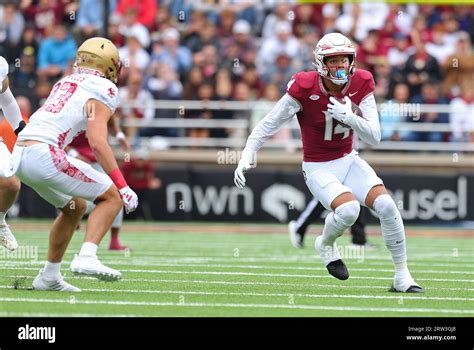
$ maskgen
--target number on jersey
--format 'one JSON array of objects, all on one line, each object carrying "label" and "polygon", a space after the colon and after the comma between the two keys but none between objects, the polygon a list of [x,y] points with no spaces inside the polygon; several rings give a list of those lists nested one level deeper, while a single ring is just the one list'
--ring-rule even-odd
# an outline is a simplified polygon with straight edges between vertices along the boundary
[{"label": "number on jersey", "polygon": [[[327,111],[324,111],[325,119],[325,133],[324,140],[327,141],[331,141],[333,136],[333,123],[334,119],[331,117]],[[337,124],[334,129],[334,134],[344,134],[342,138],[343,139],[347,138],[348,137],[350,133],[350,129],[346,128],[339,124]]]},{"label": "number on jersey", "polygon": [[52,113],[59,113],[62,109],[68,100],[69,100],[76,90],[78,85],[75,83],[69,82],[65,81],[67,82],[57,83],[53,88],[53,89],[44,105],[40,109]]}]

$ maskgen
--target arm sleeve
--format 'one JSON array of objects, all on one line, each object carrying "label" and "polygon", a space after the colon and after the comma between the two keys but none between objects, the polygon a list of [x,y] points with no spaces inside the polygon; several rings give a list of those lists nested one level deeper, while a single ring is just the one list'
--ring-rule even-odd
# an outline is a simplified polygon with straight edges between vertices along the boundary
[{"label": "arm sleeve", "polygon": [[22,121],[23,121],[19,107],[9,87],[4,93],[0,93],[0,105],[6,118],[13,129],[16,130]]},{"label": "arm sleeve", "polygon": [[378,113],[374,96],[371,94],[362,100],[359,107],[362,111],[363,117],[356,116],[349,121],[348,120],[348,125],[354,129],[354,130],[359,136],[363,141],[371,145],[377,145],[380,141],[381,137],[381,133]]},{"label": "arm sleeve", "polygon": [[275,134],[286,122],[290,121],[293,117],[300,109],[299,103],[292,97],[287,94],[285,94],[277,103],[273,108],[256,126],[253,130],[248,139],[244,151],[245,154],[255,154],[269,137]]}]

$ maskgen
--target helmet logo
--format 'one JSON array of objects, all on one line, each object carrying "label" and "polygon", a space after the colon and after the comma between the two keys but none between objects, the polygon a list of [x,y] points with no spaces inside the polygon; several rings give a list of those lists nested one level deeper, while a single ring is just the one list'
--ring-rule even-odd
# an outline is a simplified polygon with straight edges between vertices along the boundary
[{"label": "helmet logo", "polygon": [[111,88],[108,89],[108,94],[110,97],[114,97],[115,95],[115,93],[113,89]]}]

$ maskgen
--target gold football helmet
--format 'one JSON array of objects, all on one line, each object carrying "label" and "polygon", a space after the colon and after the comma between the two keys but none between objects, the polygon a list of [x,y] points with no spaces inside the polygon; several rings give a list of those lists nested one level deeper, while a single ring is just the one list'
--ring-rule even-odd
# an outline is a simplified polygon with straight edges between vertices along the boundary
[{"label": "gold football helmet", "polygon": [[94,37],[87,40],[78,48],[76,61],[75,64],[76,67],[82,67],[96,70],[103,74],[105,78],[117,84],[121,69],[122,68],[118,51],[115,45],[108,39],[101,37]]}]

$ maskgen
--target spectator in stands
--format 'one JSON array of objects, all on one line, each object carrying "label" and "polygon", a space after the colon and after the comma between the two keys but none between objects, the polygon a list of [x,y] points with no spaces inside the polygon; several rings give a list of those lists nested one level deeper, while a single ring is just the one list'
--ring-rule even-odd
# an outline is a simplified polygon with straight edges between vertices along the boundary
[{"label": "spectator in stands", "polygon": [[308,71],[314,69],[314,54],[313,52],[315,47],[314,43],[318,42],[320,38],[317,31],[309,26],[306,30],[300,34],[302,35],[299,41],[299,53],[296,62],[293,62],[294,66],[299,70],[304,70]]},{"label": "spectator in stands", "polygon": [[[198,99],[204,103],[204,105],[212,99],[214,95],[214,91],[213,84],[207,81],[198,87]],[[197,119],[213,119],[214,115],[213,116],[214,111],[205,107],[198,110],[189,110],[186,114],[186,118]],[[194,138],[207,138],[211,136],[211,129],[207,128],[190,128],[187,132],[187,136]]]},{"label": "spectator in stands", "polygon": [[38,79],[36,71],[36,53],[35,49],[31,46],[25,46],[20,56],[21,65],[16,69],[9,75],[10,83],[13,89],[12,90],[15,94],[15,96],[22,95],[30,97],[28,98],[33,98],[34,90]]},{"label": "spectator in stands", "polygon": [[[150,92],[144,89],[143,86],[142,73],[138,70],[135,69],[130,71],[127,81],[127,86],[119,88],[119,97],[122,104],[133,103],[135,107],[126,107],[120,108],[118,112],[121,114],[121,119],[125,121],[131,120],[142,119],[146,121],[150,121],[154,119],[154,109],[149,104],[153,101],[153,97]],[[138,127],[125,127],[124,130],[129,139],[133,139],[137,133]],[[136,107],[138,106],[144,106],[142,107]]]},{"label": "spectator in stands", "polygon": [[251,26],[247,21],[243,20],[239,20],[234,23],[233,28],[233,35],[225,40],[221,52],[221,56],[224,62],[226,61],[233,65],[239,64],[240,61],[243,61],[245,52],[257,49],[253,38],[251,35]]},{"label": "spectator in stands", "polygon": [[407,82],[410,88],[410,95],[415,96],[419,94],[421,90],[421,86],[430,79],[439,82],[441,81],[441,75],[440,68],[435,58],[431,56],[426,52],[425,45],[422,43],[416,43],[415,46],[416,50],[414,54],[409,57],[405,65],[404,74],[406,76]]},{"label": "spectator in stands", "polygon": [[324,18],[323,23],[322,30],[320,34],[322,36],[325,34],[337,31],[336,24],[337,17],[340,15],[339,7],[336,4],[332,3],[327,3],[325,4],[324,4],[322,9],[323,17]]},{"label": "spectator in stands", "polygon": [[261,80],[259,76],[255,65],[251,64],[246,67],[241,79],[244,82],[249,86],[251,99],[255,100],[260,98],[263,94],[264,88],[264,84],[262,80]]},{"label": "spectator in stands", "polygon": [[456,142],[474,142],[474,94],[472,82],[464,85],[462,88],[460,96],[453,99],[450,104],[451,110],[449,120],[452,131],[451,141]]},{"label": "spectator in stands", "polygon": [[452,45],[446,41],[446,33],[442,27],[439,26],[433,30],[432,35],[432,42],[426,43],[426,49],[427,53],[434,57],[440,65],[444,65],[448,57],[454,53],[455,48],[454,44]]},{"label": "spectator in stands", "polygon": [[114,14],[109,17],[108,36],[108,37],[115,45],[115,46],[119,48],[123,46],[125,42],[125,38],[122,33],[121,35],[120,28],[121,16]]},{"label": "spectator in stands", "polygon": [[[103,21],[104,1],[88,0],[80,0],[79,7],[76,20],[76,24],[73,31],[77,44],[79,45],[86,40],[92,37],[102,35],[103,27]],[[108,0],[109,4],[109,11],[114,12],[113,4],[116,1]]]},{"label": "spectator in stands", "polygon": [[383,103],[380,109],[380,119],[381,139],[384,141],[396,141],[405,140],[410,132],[396,129],[399,123],[407,122],[408,118],[413,119],[414,116],[407,115],[405,106],[409,101],[409,89],[407,85],[403,83],[395,84],[394,93],[394,98]]},{"label": "spectator in stands", "polygon": [[70,61],[74,61],[76,53],[76,45],[74,40],[68,33],[66,28],[63,24],[59,24],[54,27],[52,36],[43,40],[40,44],[38,56],[38,76],[42,79],[56,79],[62,75],[64,70],[66,69]]},{"label": "spectator in stands", "polygon": [[126,79],[128,75],[128,70],[137,69],[143,73],[150,62],[150,56],[146,50],[150,42],[148,30],[142,24],[135,24],[130,29],[127,34],[126,46],[119,48],[119,53],[123,66],[122,79]]},{"label": "spectator in stands", "polygon": [[[227,69],[221,68],[216,74],[215,78],[215,82],[216,86],[214,99],[222,102],[229,101],[233,99],[232,94],[233,86],[230,73]],[[213,119],[233,119],[233,111],[225,110],[213,110]],[[221,128],[211,129],[211,137],[223,138],[228,136],[228,130]]]},{"label": "spectator in stands", "polygon": [[[283,23],[287,23],[290,27],[290,32],[292,31],[290,22],[292,19],[290,16],[290,12],[293,6],[288,2],[279,2],[274,5],[273,9],[273,13],[271,13],[265,18],[262,30],[262,39],[267,40],[274,36],[275,30],[279,24]],[[294,13],[291,14],[294,15]]]},{"label": "spectator in stands", "polygon": [[379,57],[374,66],[374,77],[375,83],[374,96],[377,102],[381,102],[385,100],[389,94],[391,78],[391,67],[388,62],[387,58],[383,57]]},{"label": "spectator in stands", "polygon": [[[249,130],[253,130],[257,124],[261,121],[274,106],[281,96],[280,90],[278,86],[270,83],[266,85],[263,98],[259,100],[257,104],[253,108],[251,112]],[[270,138],[281,141],[282,143],[287,145],[286,149],[289,151],[293,151],[295,149],[287,142],[291,140],[291,130],[287,128],[283,128]]]},{"label": "spectator in stands", "polygon": [[149,29],[150,29],[152,25],[158,10],[158,4],[156,0],[142,0],[138,1],[134,0],[119,0],[117,5],[116,12],[122,16],[125,15],[126,11],[130,9],[134,9],[137,15],[136,21]]},{"label": "spectator in stands", "polygon": [[24,19],[20,11],[18,11],[17,6],[15,2],[7,2],[3,5],[0,5],[0,55],[6,57],[10,62],[11,58],[8,54],[11,48],[15,46],[20,40],[25,24]]},{"label": "spectator in stands", "polygon": [[454,54],[449,57],[445,62],[443,69],[445,74],[445,78],[443,82],[443,93],[447,96],[459,96],[460,86],[466,86],[470,84],[472,86],[474,67],[474,55],[468,33],[464,32],[460,32],[458,40]]},{"label": "spectator in stands", "polygon": [[[439,82],[435,80],[430,80],[422,85],[421,95],[413,97],[410,102],[416,104],[447,104],[447,100],[440,96],[440,89]],[[445,140],[444,133],[435,131],[431,132],[412,131],[408,136],[408,141],[421,141],[440,142]],[[449,117],[447,113],[430,112],[426,112],[421,114],[419,120],[413,119],[414,122],[425,123],[449,123]]]},{"label": "spectator in stands", "polygon": [[189,72],[184,84],[183,98],[186,100],[194,100],[198,99],[197,92],[199,87],[204,81],[204,76],[202,70],[200,66],[193,66]]},{"label": "spectator in stands", "polygon": [[196,64],[200,66],[202,70],[205,79],[211,80],[215,78],[214,77],[218,69],[219,69],[220,63],[219,59],[220,57],[218,53],[217,48],[211,45],[205,45],[200,53],[195,53]]},{"label": "spectator in stands", "polygon": [[292,56],[291,58],[284,50],[277,55],[276,61],[274,64],[267,66],[262,76],[262,80],[267,84],[274,84],[278,86],[280,91],[281,96],[286,92],[288,82],[292,76],[298,72],[297,68],[293,66]]},{"label": "spectator in stands", "polygon": [[225,8],[224,8],[220,14],[219,16],[218,31],[218,36],[222,39],[228,38],[228,37],[232,36],[233,25],[234,25],[236,18],[235,19],[235,14],[232,10]]},{"label": "spectator in stands", "polygon": [[171,67],[182,77],[188,72],[192,65],[192,56],[190,50],[186,47],[179,44],[180,35],[177,29],[173,28],[167,28],[162,34],[161,41],[162,39],[162,46],[160,52],[155,51],[152,55],[152,62],[158,61],[156,62],[167,64]]},{"label": "spectator in stands", "polygon": [[416,47],[423,43],[428,42],[432,40],[432,34],[429,28],[426,23],[426,19],[424,15],[418,15],[414,20],[412,29],[409,33],[412,44]]},{"label": "spectator in stands", "polygon": [[153,194],[153,191],[159,189],[161,186],[161,181],[159,178],[155,177],[153,164],[150,158],[149,152],[145,149],[139,149],[132,157],[130,161],[122,163],[122,169],[123,175],[128,185],[136,192],[140,199],[140,204],[136,211],[126,216],[127,219],[136,220],[140,218],[151,220],[152,218],[150,204],[150,198]]},{"label": "spectator in stands", "polygon": [[322,4],[300,4],[295,7],[295,14],[293,24],[293,31],[296,37],[301,39],[306,33],[311,32],[321,32],[323,28],[323,23]]},{"label": "spectator in stands", "polygon": [[285,53],[292,61],[297,56],[299,48],[299,42],[292,34],[291,25],[287,22],[279,22],[274,29],[275,35],[264,40],[258,55],[258,70],[262,73],[269,67],[274,65],[279,54]]},{"label": "spectator in stands", "polygon": [[209,21],[206,21],[202,28],[199,28],[198,34],[186,39],[185,46],[189,48],[193,54],[199,52],[206,45],[210,45],[216,48],[219,52],[221,48],[221,42],[220,38],[216,35],[217,32],[215,24]]},{"label": "spectator in stands", "polygon": [[404,65],[408,59],[408,57],[414,53],[414,48],[409,45],[408,36],[402,32],[398,32],[394,34],[394,45],[388,49],[387,57],[389,63],[392,67],[396,67],[398,69],[402,69]]},{"label": "spectator in stands", "polygon": [[33,21],[37,32],[41,38],[47,37],[51,33],[47,32],[56,25],[61,24],[63,19],[65,5],[62,1],[48,0],[40,0],[36,3],[31,0],[22,0],[20,6],[21,10],[27,21]]},{"label": "spectator in stands", "polygon": [[[8,62],[16,62],[15,60],[21,57],[26,47],[30,47],[34,55],[38,54],[39,45],[37,40],[34,26],[31,24],[27,24],[24,29],[20,39],[18,43],[11,48],[7,56],[4,56]],[[36,67],[36,58],[35,60],[35,69]]]},{"label": "spectator in stands", "polygon": [[[170,67],[166,64],[160,64],[155,62],[148,67],[148,74],[145,79],[145,87],[152,95],[154,99],[161,100],[177,100],[182,98],[183,90],[183,86],[177,73]],[[166,136],[173,137],[177,135],[177,128],[165,128],[145,127],[140,129],[139,136],[149,137],[154,136]],[[153,112],[154,116],[154,119],[163,118],[178,118],[180,111],[175,107],[168,109],[157,109]]]}]

